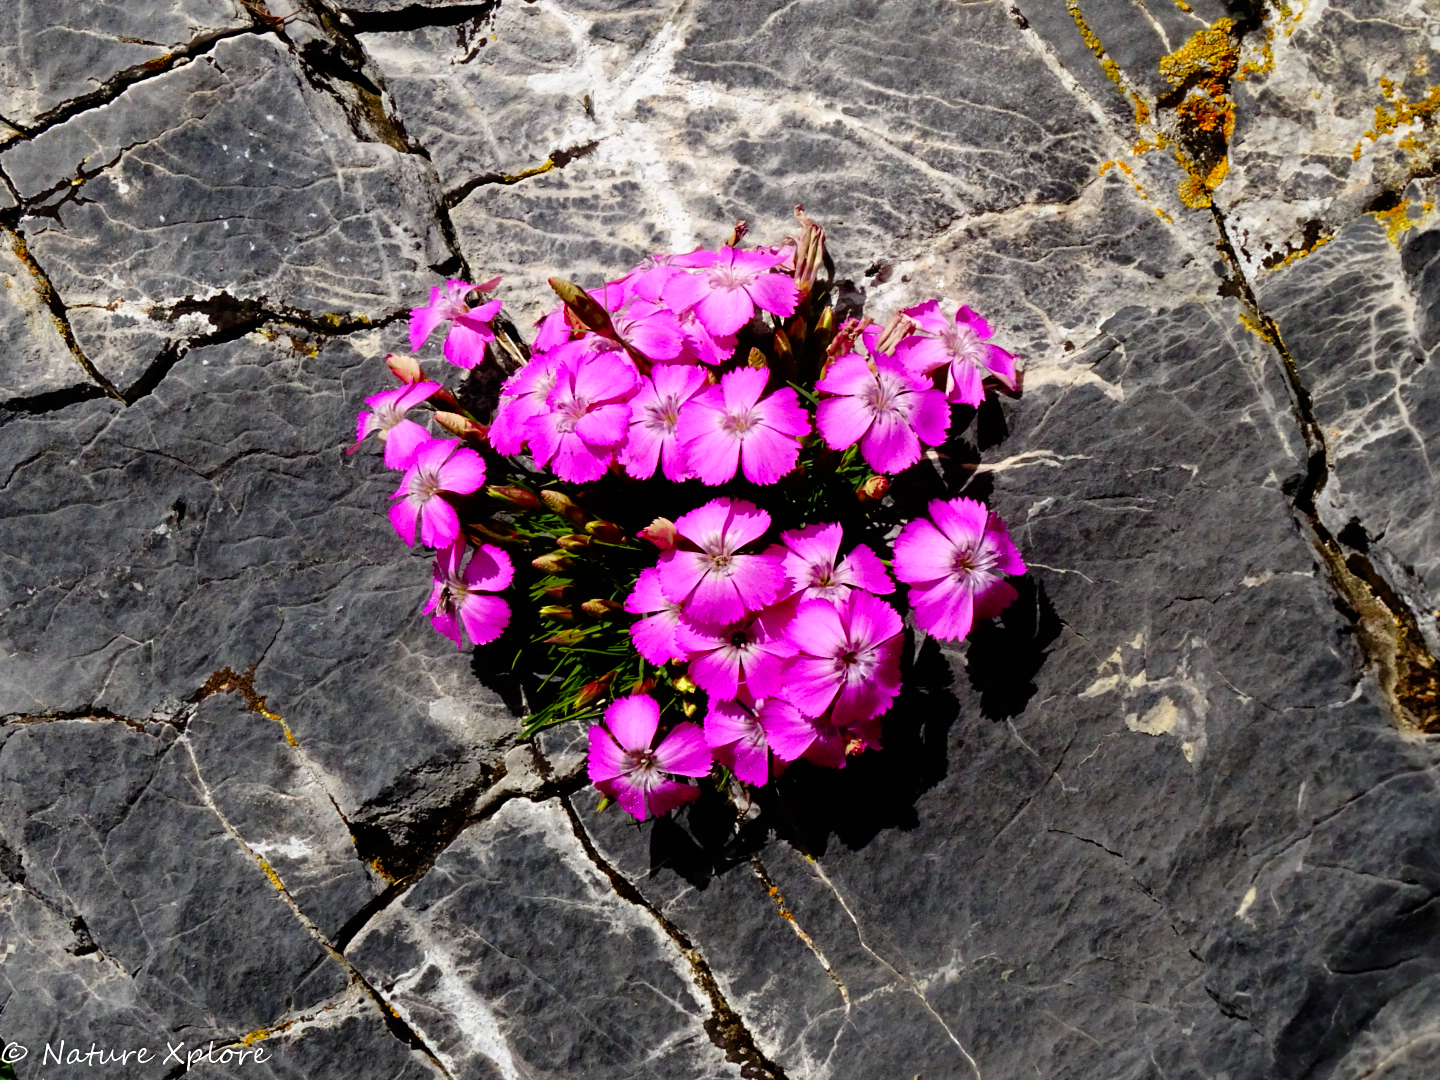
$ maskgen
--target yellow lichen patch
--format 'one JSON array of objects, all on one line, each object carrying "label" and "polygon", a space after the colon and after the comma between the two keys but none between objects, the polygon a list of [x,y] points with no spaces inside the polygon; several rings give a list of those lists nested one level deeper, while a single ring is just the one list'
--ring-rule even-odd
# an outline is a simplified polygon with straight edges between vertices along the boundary
[{"label": "yellow lichen patch", "polygon": [[1398,248],[1402,236],[1408,231],[1420,226],[1435,210],[1435,202],[1428,201],[1418,208],[1419,213],[1412,213],[1411,200],[1405,199],[1396,206],[1388,210],[1372,211],[1371,215],[1386,227],[1387,238]]},{"label": "yellow lichen patch", "polygon": [[1281,269],[1303,258],[1319,248],[1324,246],[1332,241],[1333,236],[1322,236],[1309,246],[1303,246],[1291,251],[1274,263],[1267,266],[1267,270],[1273,271]]},{"label": "yellow lichen patch", "polygon": [[1239,45],[1231,36],[1236,20],[1227,17],[1219,19],[1215,24],[1198,31],[1182,46],[1160,60],[1159,72],[1174,85],[1178,86],[1194,75],[1203,73],[1224,79],[1234,74],[1238,66]]},{"label": "yellow lichen patch", "polygon": [[253,685],[255,670],[253,665],[242,675],[227,667],[213,673],[199,691],[197,701],[216,694],[238,692],[251,710],[279,724],[289,745],[298,748],[299,744],[284,717],[266,708],[266,699],[257,693]]},{"label": "yellow lichen patch", "polygon": [[1152,120],[1152,107],[1131,84],[1120,67],[1107,53],[1104,45],[1088,24],[1077,0],[1065,0],[1067,9],[1080,32],[1085,44],[1100,62],[1107,76],[1132,103],[1137,125],[1146,125]]},{"label": "yellow lichen patch", "polygon": [[[1392,134],[1404,127],[1417,125],[1427,132],[1433,131],[1436,116],[1440,113],[1440,85],[1428,87],[1424,96],[1412,101],[1401,85],[1388,77],[1381,77],[1382,102],[1376,106],[1374,127],[1364,133],[1352,152],[1354,159],[1359,160],[1363,153],[1365,142],[1378,142],[1383,136]],[[1432,149],[1428,137],[1423,137],[1418,133],[1411,133],[1398,144],[1416,157],[1422,157]]]},{"label": "yellow lichen patch", "polygon": [[1271,327],[1245,310],[1240,310],[1238,319],[1245,328],[1267,343],[1278,348],[1279,344]]},{"label": "yellow lichen patch", "polygon": [[1234,104],[1227,94],[1225,86],[1216,79],[1206,78],[1193,87],[1176,109],[1178,118],[1192,130],[1207,133],[1219,132],[1228,141],[1233,134],[1236,118]]},{"label": "yellow lichen patch", "polygon": [[[1112,168],[1117,168],[1129,181],[1134,190],[1143,200],[1150,201],[1150,197],[1128,163],[1122,160],[1111,160],[1105,162],[1100,166],[1099,173],[1103,176]],[[1167,222],[1173,222],[1173,218],[1163,207],[1152,206],[1157,215]]]}]

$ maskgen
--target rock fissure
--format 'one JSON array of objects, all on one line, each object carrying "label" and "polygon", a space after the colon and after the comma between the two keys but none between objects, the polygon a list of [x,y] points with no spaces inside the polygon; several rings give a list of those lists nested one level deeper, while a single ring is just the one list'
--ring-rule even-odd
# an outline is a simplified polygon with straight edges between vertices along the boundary
[{"label": "rock fissure", "polygon": [[[55,289],[48,275],[35,258],[29,248],[24,235],[18,228],[7,228],[13,252],[31,275],[37,292],[51,315],[53,323],[66,347],[81,368],[102,393],[123,402],[125,398],[115,386],[102,374],[80,346],[69,320],[67,307]],[[53,401],[40,411],[53,411]]]},{"label": "rock fissure", "polygon": [[591,140],[567,148],[552,150],[540,164],[514,173],[490,172],[469,179],[444,194],[442,204],[446,210],[453,209],[480,187],[491,185],[514,185],[531,178],[564,168],[573,161],[586,157],[599,146],[599,140]]},{"label": "rock fissure", "polygon": [[695,983],[710,1002],[711,1015],[704,1023],[704,1028],[714,1044],[725,1053],[727,1061],[740,1065],[744,1080],[786,1080],[787,1074],[781,1066],[769,1060],[759,1049],[747,1026],[725,998],[706,959],[687,934],[660,911],[617,869],[599,853],[568,796],[563,796],[558,799],[569,819],[575,836],[588,857],[610,882],[617,895],[628,902],[646,911],[675,945],[690,966]]},{"label": "rock fissure", "polygon": [[1223,211],[1210,207],[1219,238],[1217,246],[1230,269],[1228,286],[1249,310],[1248,327],[1272,347],[1281,360],[1292,407],[1307,455],[1306,470],[1285,486],[1294,513],[1319,556],[1329,581],[1355,630],[1357,642],[1368,666],[1374,666],[1378,683],[1398,727],[1429,733],[1440,731],[1440,665],[1428,649],[1415,614],[1364,552],[1347,548],[1321,520],[1317,502],[1330,480],[1332,453],[1307,386],[1274,318],[1263,310],[1232,243]]},{"label": "rock fissure", "polygon": [[396,1038],[426,1055],[434,1066],[449,1080],[454,1080],[436,1053],[413,1028],[398,1014],[355,966],[329,941],[321,930],[297,903],[274,866],[262,854],[255,850],[233,824],[228,820],[215,801],[204,778],[197,758],[185,734],[178,741],[183,743],[191,764],[199,796],[234,842],[257,863],[291,913],[330,957],[344,968],[351,981],[362,988],[380,1011],[388,1031]]},{"label": "rock fissure", "polygon": [[31,139],[84,113],[112,103],[134,85],[166,74],[209,52],[216,44],[227,39],[273,29],[256,17],[250,4],[244,4],[254,20],[249,26],[233,27],[201,35],[162,57],[128,67],[112,75],[92,91],[56,105],[37,116],[33,122],[25,124],[9,120],[2,121],[17,133],[8,137],[0,135],[0,150],[22,139]]},{"label": "rock fissure", "polygon": [[473,22],[477,27],[493,18],[500,6],[501,0],[480,0],[480,2],[440,6],[430,6],[423,3],[414,3],[402,8],[386,11],[362,10],[338,5],[342,19],[354,33],[403,33],[434,27],[458,26]]},{"label": "rock fissure", "polygon": [[750,863],[752,870],[780,915],[815,957],[839,991],[848,1016],[852,1004],[849,989],[824,953],[801,925],[786,903],[779,889],[771,879],[758,854],[751,857]]}]

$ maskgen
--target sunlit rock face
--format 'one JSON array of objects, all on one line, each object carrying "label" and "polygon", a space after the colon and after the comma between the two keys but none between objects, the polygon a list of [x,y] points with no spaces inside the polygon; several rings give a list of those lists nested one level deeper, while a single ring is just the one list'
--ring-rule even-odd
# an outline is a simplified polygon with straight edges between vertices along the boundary
[{"label": "sunlit rock face", "polygon": [[[21,1076],[117,1075],[299,1078],[1138,1077],[1428,1080],[1440,1073],[1440,814],[1433,780],[1440,575],[1434,471],[1440,458],[1440,216],[1435,212],[1440,15],[1420,2],[1219,4],[1218,0],[622,2],[618,0],[76,3],[14,0],[0,14],[0,936],[0,1031]],[[1005,517],[1030,569],[1016,605],[957,647],[921,646],[885,725],[885,746],[832,773],[797,765],[749,807],[714,795],[638,827],[587,787],[583,731],[560,728],[517,746],[513,695],[484,653],[458,652],[424,617],[431,561],[397,542],[384,513],[396,482],[372,448],[345,456],[364,397],[391,385],[383,355],[406,348],[405,315],[447,276],[502,277],[507,310],[527,336],[555,273],[594,287],[652,253],[719,245],[742,218],[760,243],[794,232],[797,203],[827,226],[837,276],[878,318],[937,294],[981,310],[1023,368],[1019,395],[979,409],[940,465]]]}]

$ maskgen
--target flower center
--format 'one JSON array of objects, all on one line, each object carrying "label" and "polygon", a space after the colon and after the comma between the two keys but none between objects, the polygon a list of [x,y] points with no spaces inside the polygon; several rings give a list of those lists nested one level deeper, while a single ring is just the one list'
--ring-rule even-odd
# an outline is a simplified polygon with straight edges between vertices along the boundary
[{"label": "flower center", "polygon": [[743,630],[733,632],[730,636],[730,645],[735,648],[744,648],[748,643],[748,636],[747,632]]},{"label": "flower center", "polygon": [[727,575],[732,572],[732,556],[728,554],[711,555],[711,569],[725,575]]},{"label": "flower center", "polygon": [[444,614],[450,615],[457,613],[463,604],[469,591],[466,585],[458,579],[450,578],[442,589],[437,605],[437,610]]},{"label": "flower center", "polygon": [[654,751],[648,748],[627,750],[626,755],[627,773],[639,777],[646,777],[658,770],[658,764]]},{"label": "flower center", "polygon": [[425,502],[436,496],[443,489],[441,480],[437,472],[420,468],[411,483],[411,498],[418,502]]},{"label": "flower center", "polygon": [[895,388],[884,383],[878,382],[865,389],[864,400],[871,410],[877,413],[883,413],[897,411],[896,399],[898,395]]},{"label": "flower center", "polygon": [[852,649],[841,654],[839,660],[848,667],[858,662],[859,658],[857,650]]},{"label": "flower center", "polygon": [[946,328],[942,335],[947,347],[956,359],[980,365],[983,359],[985,346],[973,329],[967,325],[957,324]]},{"label": "flower center", "polygon": [[730,434],[743,437],[747,432],[755,426],[755,419],[749,410],[736,414],[727,414],[723,423],[724,430]]},{"label": "flower center", "polygon": [[956,551],[952,558],[952,573],[963,578],[990,572],[995,566],[996,558],[994,554],[983,550],[974,550],[962,548]]},{"label": "flower center", "polygon": [[717,289],[734,290],[749,284],[757,275],[757,271],[741,266],[717,264],[710,269],[708,277],[709,282],[712,287]]},{"label": "flower center", "polygon": [[397,407],[396,403],[386,403],[372,410],[379,427],[382,431],[388,431],[399,423],[404,417],[404,411]]}]

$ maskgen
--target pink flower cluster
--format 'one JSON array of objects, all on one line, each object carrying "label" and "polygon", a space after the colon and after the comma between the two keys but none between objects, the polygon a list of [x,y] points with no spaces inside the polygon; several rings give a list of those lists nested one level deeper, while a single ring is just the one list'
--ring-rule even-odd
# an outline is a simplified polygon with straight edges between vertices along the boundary
[{"label": "pink flower cluster", "polygon": [[[774,772],[800,757],[828,767],[843,767],[848,751],[881,746],[881,718],[901,691],[902,617],[883,597],[896,590],[885,564],[870,547],[858,543],[842,555],[843,529],[837,522],[784,531],[776,544],[760,544],[772,522],[768,513],[743,500],[719,498],[677,519],[655,566],[642,571],[624,609],[642,617],[629,628],[636,650],[655,666],[683,661],[688,678],[709,695],[702,736],[713,757],[747,784],[764,785]],[[999,613],[1017,595],[1003,575],[1024,573],[1025,566],[998,516],[964,497],[931,502],[930,517],[907,523],[895,545],[895,577],[910,584],[909,599],[919,624],[940,637],[959,639],[968,634],[973,618]],[[630,743],[631,729],[617,729],[607,713],[608,734],[600,724],[591,729],[592,779],[639,818],[698,795],[698,790],[663,774],[698,775],[665,767],[660,747]],[[616,746],[628,753],[650,753],[642,774],[610,769]]]},{"label": "pink flower cluster", "polygon": [[[935,299],[900,312],[887,328],[855,320],[837,328],[809,302],[824,233],[810,222],[810,243],[658,255],[588,295],[567,282],[551,282],[565,301],[538,321],[528,361],[509,369],[492,416],[472,416],[412,359],[390,358],[402,386],[374,395],[358,418],[356,448],[373,433],[384,442],[384,463],[402,474],[389,513],[399,537],[437,550],[427,614],[458,647],[496,640],[512,620],[504,593],[518,576],[508,553],[486,539],[562,545],[530,564],[547,575],[531,595],[567,596],[564,573],[598,544],[634,545],[613,522],[579,536],[575,485],[629,485],[663,476],[679,514],[633,532],[660,550],[627,590],[582,604],[587,617],[618,620],[633,649],[670,689],[643,677],[589,729],[589,774],[600,789],[641,821],[699,797],[693,781],[720,765],[744,783],[762,785],[798,759],[839,769],[851,754],[883,745],[882,719],[901,693],[906,624],[948,641],[964,639],[975,621],[999,614],[1018,594],[1005,578],[1026,571],[1000,517],[968,497],[933,500],[926,515],[903,523],[888,553],[854,541],[838,520],[778,528],[758,493],[820,460],[864,463],[875,472],[859,501],[883,499],[889,476],[908,470],[950,435],[953,406],[983,403],[987,377],[1014,391],[1016,360],[990,340],[990,324],[966,306],[947,317]],[[467,370],[497,354],[498,279],[479,286],[453,279],[410,314],[413,351],[445,326],[444,356]],[[477,499],[522,488],[485,488],[488,473],[530,484],[537,469],[572,487],[530,493],[530,509],[570,516],[563,535],[500,536],[470,515]],[[666,725],[664,711],[703,690],[704,715]],[[457,437],[436,437],[407,413],[439,404],[438,420]],[[613,672],[586,683],[583,704],[609,693]],[[818,342],[805,369],[793,360],[807,337]],[[565,604],[548,604],[541,617],[572,617]],[[575,637],[544,638],[561,649]]]}]

